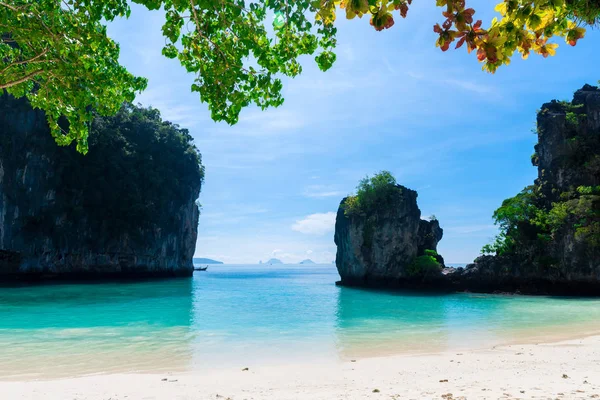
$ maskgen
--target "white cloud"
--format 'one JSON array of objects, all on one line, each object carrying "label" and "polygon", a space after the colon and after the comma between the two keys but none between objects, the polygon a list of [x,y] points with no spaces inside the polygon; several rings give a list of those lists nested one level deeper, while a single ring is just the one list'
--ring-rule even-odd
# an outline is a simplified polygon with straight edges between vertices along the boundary
[{"label": "white cloud", "polygon": [[455,86],[462,89],[480,94],[486,94],[492,92],[493,88],[484,85],[469,81],[454,79],[448,79],[443,81],[443,83]]},{"label": "white cloud", "polygon": [[[254,109],[241,113],[239,120],[241,126],[246,126],[254,128],[251,134],[261,135],[265,133],[273,133],[280,134],[284,132],[301,128],[305,125],[306,119],[300,113],[286,109],[279,108],[277,109],[270,109],[265,111]],[[249,133],[245,129],[243,133]]]},{"label": "white cloud", "polygon": [[209,119],[206,110],[199,102],[187,103],[182,103],[178,97],[182,93],[189,93],[189,86],[186,84],[178,84],[174,85],[158,85],[143,92],[136,97],[136,101],[145,106],[151,106],[159,110],[163,119],[170,121],[179,125],[184,128],[191,128],[211,122],[213,121]]},{"label": "white cloud", "polygon": [[337,196],[339,197],[344,195],[344,192],[337,190],[330,186],[322,185],[311,185],[307,186],[303,194],[305,197],[316,198],[333,197]]},{"label": "white cloud", "polygon": [[438,74],[434,72],[426,75],[418,72],[408,71],[405,74],[416,80],[423,81],[429,83],[438,85],[440,84],[446,86],[453,86],[459,89],[482,95],[487,95],[493,93],[497,96],[497,89],[491,86],[485,85],[477,82],[458,79],[438,79],[434,77]]},{"label": "white cloud", "polygon": [[326,213],[318,213],[309,215],[303,219],[296,221],[292,226],[292,230],[307,234],[320,235],[333,231],[335,223],[336,213],[334,212],[328,212]]},{"label": "white cloud", "polygon": [[347,61],[352,62],[356,60],[356,53],[353,47],[349,44],[343,44],[337,47],[338,54],[339,54],[344,57]]}]

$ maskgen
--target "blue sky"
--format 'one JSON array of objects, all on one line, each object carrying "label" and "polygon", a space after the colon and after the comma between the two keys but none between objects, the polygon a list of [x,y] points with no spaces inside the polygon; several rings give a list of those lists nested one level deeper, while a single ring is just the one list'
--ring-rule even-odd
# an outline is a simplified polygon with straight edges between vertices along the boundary
[{"label": "blue sky", "polygon": [[[599,78],[597,49],[600,33],[591,31],[574,49],[560,40],[557,56],[546,59],[533,55],[525,62],[515,55],[512,64],[493,75],[483,72],[474,55],[461,50],[442,53],[436,46],[432,26],[442,18],[433,1],[413,3],[407,19],[398,20],[392,29],[376,33],[366,20],[339,21],[337,61],[329,72],[320,72],[310,57],[305,57],[303,75],[284,81],[285,104],[263,112],[255,108],[244,109],[236,126],[211,121],[207,107],[189,89],[193,79],[176,61],[162,57],[161,14],[135,6],[129,20],[118,20],[109,25],[109,35],[121,44],[121,61],[132,73],[149,78],[148,89],[135,101],[158,108],[163,117],[189,129],[203,155],[206,177],[200,198],[203,205],[195,256],[215,258],[228,263],[253,263],[275,257],[289,263],[308,258],[328,264],[336,258],[333,237],[335,214],[341,198],[352,192],[360,178],[384,169],[392,171],[400,183],[419,192],[418,202],[424,217],[435,213],[445,232],[438,249],[448,262],[471,262],[496,233],[491,216],[503,199],[512,196],[535,179],[537,170],[529,164],[536,138],[533,132],[536,110],[552,99],[571,99],[573,92],[585,83],[596,84]],[[486,25],[494,15],[490,2],[470,2]]]}]

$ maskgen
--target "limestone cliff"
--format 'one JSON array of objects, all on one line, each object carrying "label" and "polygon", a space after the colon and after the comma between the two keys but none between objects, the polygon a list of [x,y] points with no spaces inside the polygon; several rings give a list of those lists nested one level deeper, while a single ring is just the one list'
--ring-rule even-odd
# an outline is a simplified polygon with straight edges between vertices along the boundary
[{"label": "limestone cliff", "polygon": [[600,294],[600,89],[586,85],[576,92],[572,102],[553,101],[543,105],[537,116],[538,140],[532,160],[533,164],[538,167],[538,177],[534,184],[513,198],[505,200],[502,206],[495,213],[496,220],[501,224],[502,234],[497,241],[486,249],[490,254],[479,258],[464,271],[456,271],[451,277],[454,284],[470,290],[501,290],[534,293]]},{"label": "limestone cliff", "polygon": [[173,276],[191,275],[193,270],[192,259],[195,247],[199,212],[195,201],[198,197],[203,177],[200,155],[192,144],[188,132],[160,119],[159,111],[127,105],[114,117],[98,117],[91,125],[89,152],[85,157],[75,151],[74,146],[58,147],[51,136],[43,112],[33,109],[24,101],[4,95],[0,97],[0,279],[14,278],[21,279]]},{"label": "limestone cliff", "polygon": [[[417,192],[396,184],[387,202],[392,207],[372,207],[356,215],[347,213],[345,205],[348,198],[342,200],[337,213],[334,238],[337,246],[336,265],[341,278],[341,283],[347,285],[371,286],[392,285],[415,278],[414,263],[419,256],[424,256],[426,250],[436,250],[443,233],[437,220],[427,221],[421,219],[421,213],[417,205]],[[442,263],[441,257],[437,256]]]}]

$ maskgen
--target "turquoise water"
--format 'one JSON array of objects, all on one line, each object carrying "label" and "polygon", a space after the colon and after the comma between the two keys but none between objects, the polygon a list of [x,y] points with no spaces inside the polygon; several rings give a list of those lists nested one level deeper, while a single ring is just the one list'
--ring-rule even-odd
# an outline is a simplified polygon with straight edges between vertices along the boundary
[{"label": "turquoise water", "polygon": [[273,363],[304,362],[333,362],[342,359],[403,352],[430,351],[477,347],[517,340],[535,340],[540,337],[580,334],[600,328],[600,300],[588,299],[461,294],[441,295],[373,291],[337,287],[333,284],[339,277],[334,266],[283,266],[210,266],[207,272],[196,272],[193,278],[135,283],[71,284],[0,288],[0,379],[55,376],[123,371],[153,371],[240,367]]}]

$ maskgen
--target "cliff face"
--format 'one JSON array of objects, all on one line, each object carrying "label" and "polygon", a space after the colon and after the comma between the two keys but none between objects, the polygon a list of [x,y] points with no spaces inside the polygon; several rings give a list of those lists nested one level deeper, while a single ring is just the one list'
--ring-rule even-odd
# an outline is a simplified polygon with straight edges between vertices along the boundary
[{"label": "cliff face", "polygon": [[32,109],[26,102],[3,95],[0,99],[0,278],[42,279],[55,277],[70,278],[174,276],[191,275],[193,270],[192,259],[195,247],[199,212],[195,201],[199,194],[203,173],[199,155],[186,131],[161,120],[157,111],[126,105],[116,117],[96,119],[92,124],[89,152],[86,156],[76,153],[74,146],[58,147],[51,136],[43,112]]},{"label": "cliff face", "polygon": [[600,89],[586,84],[582,89],[575,92],[572,103],[552,101],[543,105],[537,117],[538,144],[535,146],[534,165],[538,167],[538,178],[535,183],[539,186],[548,202],[555,202],[560,200],[561,193],[569,192],[580,186],[596,186],[600,184]]},{"label": "cliff face", "polygon": [[345,208],[346,199],[342,200],[337,213],[334,238],[337,246],[336,265],[341,278],[341,283],[348,285],[390,285],[413,277],[411,266],[417,257],[425,255],[425,250],[436,250],[437,244],[444,234],[437,220],[427,221],[420,219],[421,213],[417,205],[417,192],[398,185],[390,203],[394,207],[376,208],[358,215],[347,215]]},{"label": "cliff face", "polygon": [[[600,230],[595,229],[600,223],[600,164],[600,92],[598,88],[587,85],[575,93],[572,104],[555,102],[544,104],[538,116],[538,130],[539,142],[535,150],[539,154],[538,167],[538,177],[535,184],[539,189],[543,209],[552,209],[553,205],[568,201],[582,210],[571,210],[565,221],[554,235],[550,249],[553,257],[567,279],[578,279],[600,281]],[[581,188],[590,188],[587,194]]]},{"label": "cliff face", "polygon": [[501,221],[509,227],[504,230],[506,237],[493,255],[480,257],[464,271],[457,271],[454,281],[467,288],[483,288],[538,293],[600,294],[600,92],[598,88],[587,85],[576,92],[572,102],[551,102],[543,105],[537,117],[538,140],[532,160],[533,164],[538,167],[538,177],[533,185],[514,198],[506,200],[495,215],[502,215]]}]

